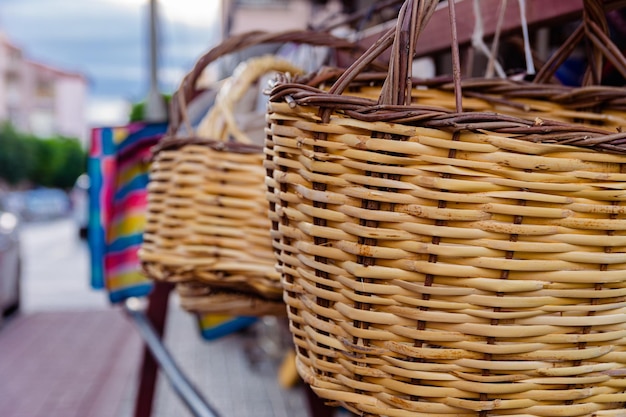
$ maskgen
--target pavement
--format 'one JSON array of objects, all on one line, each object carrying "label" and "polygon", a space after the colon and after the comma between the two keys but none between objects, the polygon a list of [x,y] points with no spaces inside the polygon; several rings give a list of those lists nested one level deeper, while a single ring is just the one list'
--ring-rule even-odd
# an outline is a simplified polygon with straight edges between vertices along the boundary
[{"label": "pavement", "polygon": [[[77,240],[74,227],[69,220],[26,226],[22,233],[24,265],[22,313],[0,322],[0,417],[133,417],[143,351],[143,343],[135,326],[119,307],[109,305],[105,292],[92,290],[88,284],[88,252],[84,241]],[[259,321],[247,331],[227,336],[212,342],[200,338],[195,317],[181,310],[176,297],[171,294],[163,343],[185,375],[221,417],[310,417],[305,387],[302,383],[290,388],[280,387],[277,376],[285,347],[277,343],[277,325],[271,319]],[[162,373],[157,380],[151,417],[193,417]]]},{"label": "pavement", "polygon": [[[36,312],[19,316],[6,322],[0,332],[0,417],[133,417],[143,346],[138,333],[131,322],[118,308],[111,309]],[[280,357],[260,347],[267,338],[263,331],[273,331],[272,324],[258,323],[250,331],[228,336],[215,341],[205,341],[199,337],[194,317],[180,310],[173,298],[168,313],[164,343],[181,369],[221,417],[309,417],[305,388],[300,383],[291,388],[281,388],[277,378]],[[162,373],[157,380],[152,417],[193,417],[191,413],[178,397],[167,379]]]},{"label": "pavement", "polygon": [[122,399],[132,387],[132,382],[135,378],[141,343],[131,326],[117,311],[41,312],[16,317],[5,323],[0,333],[0,416],[7,417],[106,417],[121,416]]},{"label": "pavement", "polygon": [[[204,397],[222,417],[309,417],[306,395],[302,383],[286,390],[280,386],[277,376],[283,350],[267,345],[270,340],[276,341],[277,330],[270,318],[265,322],[259,322],[245,332],[230,335],[214,341],[205,341],[200,338],[195,319],[178,307],[177,300],[173,298],[170,304],[166,326],[165,344],[183,372],[198,389]],[[166,378],[160,377],[157,383],[153,417],[193,417],[174,393]]]}]

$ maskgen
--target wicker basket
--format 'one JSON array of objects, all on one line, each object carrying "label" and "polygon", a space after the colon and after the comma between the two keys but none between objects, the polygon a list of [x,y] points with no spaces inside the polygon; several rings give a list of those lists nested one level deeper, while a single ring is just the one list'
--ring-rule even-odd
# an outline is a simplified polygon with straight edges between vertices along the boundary
[{"label": "wicker basket", "polygon": [[[189,283],[178,287],[183,307],[202,313],[225,309],[220,312],[238,315],[249,315],[252,306],[266,305],[261,309],[253,309],[259,315],[285,313],[279,274],[275,271],[265,196],[262,137],[264,114],[260,113],[260,139],[255,143],[251,131],[243,128],[237,105],[262,74],[272,71],[296,71],[295,66],[271,56],[256,57],[242,63],[230,79],[221,85],[213,106],[195,132],[186,119],[187,107],[198,94],[197,81],[206,66],[221,56],[256,45],[301,42],[316,45],[347,47],[350,43],[319,32],[291,31],[271,34],[253,32],[230,38],[203,56],[183,81],[173,99],[172,120],[168,134],[154,150],[154,160],[151,167],[146,224],[143,244],[139,254],[144,269],[151,278],[178,283]],[[228,303],[221,302],[228,292]],[[239,298],[240,304],[233,303],[232,298]],[[232,308],[235,304],[243,308]]]},{"label": "wicker basket", "polygon": [[[448,106],[422,106],[420,96],[447,97],[448,91],[412,90],[417,103],[406,105],[406,67],[397,51],[406,51],[438,2],[407,1],[398,19],[398,35],[387,34],[334,84],[329,92],[286,79],[273,88],[268,116],[271,147],[265,151],[271,161],[268,181],[276,211],[274,235],[300,375],[319,396],[361,415],[408,416],[626,416],[626,192],[626,134],[615,128],[625,122],[624,89],[603,87],[573,89],[503,81],[465,84],[465,98],[484,111],[454,111],[460,96],[459,82]],[[378,86],[379,102],[351,96],[358,87],[351,82],[368,60],[393,43],[392,59],[386,85]],[[588,111],[590,101],[599,113]]]}]

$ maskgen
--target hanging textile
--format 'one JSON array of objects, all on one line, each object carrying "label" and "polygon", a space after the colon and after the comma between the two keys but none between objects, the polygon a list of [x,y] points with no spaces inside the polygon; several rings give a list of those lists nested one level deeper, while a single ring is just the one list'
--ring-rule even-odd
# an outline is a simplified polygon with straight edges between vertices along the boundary
[{"label": "hanging textile", "polygon": [[166,123],[147,124],[143,123],[133,123],[125,126],[93,128],[91,138],[91,146],[88,165],[88,174],[90,178],[89,203],[90,208],[88,237],[91,259],[91,284],[94,289],[107,289],[111,303],[120,302],[129,297],[148,295],[153,284],[142,274],[136,252],[142,241],[145,218],[144,214],[146,202],[150,149],[161,137],[167,127]]}]

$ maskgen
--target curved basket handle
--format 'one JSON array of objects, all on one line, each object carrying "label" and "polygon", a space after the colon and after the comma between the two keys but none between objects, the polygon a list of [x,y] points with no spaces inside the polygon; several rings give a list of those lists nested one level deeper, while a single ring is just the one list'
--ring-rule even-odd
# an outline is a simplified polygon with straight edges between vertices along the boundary
[{"label": "curved basket handle", "polygon": [[626,78],[626,59],[618,47],[613,43],[608,34],[608,26],[602,0],[584,0],[583,7],[583,21],[579,26],[542,67],[535,78],[534,83],[547,83],[554,74],[559,66],[569,57],[579,43],[585,38],[589,41],[591,48],[588,55],[589,64],[583,80],[583,85],[599,85],[601,81],[601,75],[604,57],[613,64],[620,74]]},{"label": "curved basket handle", "polygon": [[409,80],[411,72],[414,47],[419,36],[434,12],[439,0],[407,0],[400,10],[395,29],[391,29],[380,38],[358,59],[351,65],[335,83],[328,92],[339,95],[365,68],[391,46],[391,58],[387,76],[379,98],[379,104],[388,104],[393,105],[410,103]]},{"label": "curved basket handle", "polygon": [[167,132],[172,136],[177,131],[186,116],[186,106],[197,94],[196,84],[199,77],[207,66],[222,56],[254,46],[264,44],[293,42],[342,49],[353,49],[357,47],[350,41],[336,37],[327,32],[300,30],[287,31],[272,33],[260,31],[253,31],[230,37],[210,50],[198,59],[191,71],[185,76],[171,100],[170,113],[170,124]]},{"label": "curved basket handle", "polygon": [[247,144],[252,143],[235,120],[235,108],[249,89],[255,83],[264,75],[273,71],[279,71],[285,73],[302,74],[303,70],[286,60],[277,58],[271,54],[262,56],[250,58],[238,65],[233,74],[219,90],[214,105],[200,123],[197,129],[197,136],[209,138],[220,141],[225,141],[231,138],[235,141]]}]

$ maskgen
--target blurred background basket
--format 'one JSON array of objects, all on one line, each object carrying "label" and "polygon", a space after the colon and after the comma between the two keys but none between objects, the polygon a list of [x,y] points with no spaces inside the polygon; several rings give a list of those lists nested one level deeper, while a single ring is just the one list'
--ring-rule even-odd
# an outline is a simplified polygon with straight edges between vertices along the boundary
[{"label": "blurred background basket", "polygon": [[[504,80],[469,81],[461,85],[457,63],[453,86],[432,84],[428,89],[414,89],[408,81],[411,58],[401,51],[411,50],[438,1],[406,1],[395,30],[386,34],[326,91],[286,77],[272,90],[268,115],[272,147],[265,150],[271,162],[267,180],[276,206],[277,250],[293,340],[297,348],[297,371],[319,396],[361,415],[408,416],[623,416],[626,399],[626,180],[626,135],[621,128],[626,120],[623,88],[599,87],[570,88]],[[353,81],[370,60],[391,46],[392,57],[386,81],[365,85]],[[369,88],[378,90],[379,101],[352,94]],[[597,10],[599,2],[587,1],[588,11]]]},{"label": "blurred background basket", "polygon": [[[154,148],[154,159],[151,166],[146,225],[143,244],[139,254],[144,269],[150,278],[177,283],[182,306],[190,310],[203,313],[216,312],[245,315],[285,314],[279,275],[274,268],[275,261],[269,232],[268,205],[265,194],[262,142],[265,110],[256,111],[262,76],[273,71],[299,72],[296,66],[271,54],[280,45],[289,42],[305,43],[327,47],[352,47],[350,43],[325,33],[306,31],[291,31],[271,34],[256,32],[231,37],[204,55],[185,78],[172,100],[172,119],[167,136]],[[263,55],[244,59],[229,78],[214,85],[215,100],[195,129],[186,110],[200,97],[197,84],[205,68],[219,57],[252,47],[266,45]]]}]

